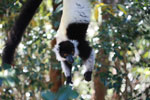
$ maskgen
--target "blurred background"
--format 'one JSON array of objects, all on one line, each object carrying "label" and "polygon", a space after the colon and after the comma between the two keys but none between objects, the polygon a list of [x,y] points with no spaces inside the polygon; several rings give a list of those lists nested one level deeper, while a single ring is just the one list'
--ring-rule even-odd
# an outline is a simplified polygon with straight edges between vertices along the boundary
[{"label": "blurred background", "polygon": [[[92,82],[87,82],[84,80],[82,68],[82,62],[80,58],[76,58],[72,72],[73,74],[73,86],[68,86],[64,85],[65,78],[61,70],[60,63],[56,61],[55,55],[52,51],[51,47],[50,42],[55,35],[58,28],[62,12],[62,0],[43,0],[35,15],[28,26],[23,37],[22,41],[19,45],[15,55],[13,66],[7,65],[4,70],[1,66],[0,69],[0,100],[150,100],[150,0],[104,0],[100,1],[94,0],[90,0],[92,7],[92,12],[91,23],[88,30],[88,35],[87,39],[90,41],[90,45],[95,49],[96,57],[95,69],[92,78]],[[1,56],[7,36],[16,19],[19,14],[20,10],[27,0],[0,0],[0,66],[2,63]]]}]

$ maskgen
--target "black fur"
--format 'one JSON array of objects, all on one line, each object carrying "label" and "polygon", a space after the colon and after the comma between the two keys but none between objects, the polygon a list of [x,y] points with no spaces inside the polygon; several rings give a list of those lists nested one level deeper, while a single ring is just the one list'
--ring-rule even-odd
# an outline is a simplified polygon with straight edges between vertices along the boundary
[{"label": "black fur", "polygon": [[73,24],[69,24],[67,30],[67,37],[71,40],[76,40],[81,41],[85,40],[86,36],[86,34],[89,23],[71,23]]},{"label": "black fur", "polygon": [[70,75],[68,78],[67,76],[67,79],[66,83],[69,84],[73,84],[72,79],[72,77]]},{"label": "black fur", "polygon": [[70,23],[67,29],[67,37],[71,40],[77,40],[79,43],[78,48],[79,52],[79,56],[84,60],[86,60],[90,55],[92,49],[89,45],[88,41],[86,41],[86,36],[87,30],[89,23],[72,23],[71,25]]},{"label": "black fur", "polygon": [[43,0],[27,0],[27,1],[23,7],[21,11],[19,16],[18,17],[9,33],[8,38],[6,42],[4,50],[3,49],[2,62],[3,64],[7,63],[8,64],[12,64],[14,56],[15,50],[20,42],[22,38],[24,32],[26,28],[33,16],[36,10],[39,6],[42,1]]},{"label": "black fur", "polygon": [[85,73],[84,76],[86,81],[91,81],[91,79],[92,71],[89,71]]},{"label": "black fur", "polygon": [[91,53],[92,49],[89,45],[88,41],[82,40],[84,41],[79,41],[78,49],[79,51],[79,55],[83,60],[87,60],[89,57]]}]

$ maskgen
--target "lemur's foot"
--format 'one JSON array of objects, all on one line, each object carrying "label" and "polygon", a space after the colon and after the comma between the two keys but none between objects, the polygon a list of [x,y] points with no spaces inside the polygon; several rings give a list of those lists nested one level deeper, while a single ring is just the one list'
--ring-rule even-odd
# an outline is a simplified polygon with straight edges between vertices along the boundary
[{"label": "lemur's foot", "polygon": [[65,83],[69,84],[73,84],[71,75],[70,77],[67,77],[67,82]]},{"label": "lemur's foot", "polygon": [[92,71],[87,71],[89,72],[85,72],[84,77],[86,81],[91,81],[91,79]]}]

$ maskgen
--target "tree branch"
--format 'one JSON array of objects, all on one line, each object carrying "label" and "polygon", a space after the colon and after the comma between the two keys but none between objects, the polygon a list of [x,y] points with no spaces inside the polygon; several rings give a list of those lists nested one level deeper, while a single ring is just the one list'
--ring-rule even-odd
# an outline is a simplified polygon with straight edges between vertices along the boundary
[{"label": "tree branch", "polygon": [[12,64],[14,56],[15,50],[20,42],[22,38],[24,32],[26,28],[31,20],[40,4],[41,4],[42,0],[27,0],[27,1],[24,5],[20,13],[20,14],[14,24],[8,35],[8,38],[6,42],[5,47],[3,51],[2,60],[2,64]]}]

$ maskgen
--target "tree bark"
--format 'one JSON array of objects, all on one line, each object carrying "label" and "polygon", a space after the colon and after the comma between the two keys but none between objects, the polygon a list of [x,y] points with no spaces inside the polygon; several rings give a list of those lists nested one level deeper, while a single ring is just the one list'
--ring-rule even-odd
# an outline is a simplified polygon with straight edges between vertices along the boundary
[{"label": "tree bark", "polygon": [[[59,89],[64,83],[64,75],[63,75],[61,70],[56,68],[57,67],[59,66],[56,66],[58,62],[55,57],[55,55],[53,52],[51,55],[51,62],[52,64],[49,71],[50,83],[51,81],[52,85],[50,89],[52,92],[56,93]],[[57,8],[62,2],[58,3],[60,4],[55,4],[55,0],[52,1],[53,12],[52,19],[56,19],[54,20],[52,20],[52,24],[53,26],[52,27],[56,32],[58,28],[58,26],[55,26],[55,22],[60,22],[61,16],[62,15],[57,14],[56,16],[55,12]],[[53,41],[51,41],[51,47],[53,45]]]},{"label": "tree bark", "polygon": [[[98,54],[97,57],[101,57],[97,59],[99,60],[97,61],[101,62],[102,65],[101,70],[97,71],[94,77],[94,87],[95,91],[94,96],[94,100],[105,100],[106,92],[107,94],[107,89],[101,81],[100,78],[102,78],[98,75],[101,73],[103,73],[107,72],[108,69],[104,67],[111,65],[110,64],[110,63],[108,59],[108,55],[105,54],[103,49],[101,49]],[[119,0],[103,0],[103,3],[107,4],[111,4],[112,6],[119,2]],[[102,19],[102,20],[106,20],[110,17],[106,15],[104,16],[103,14]],[[106,40],[102,40],[100,42],[104,41]]]},{"label": "tree bark", "polygon": [[56,93],[63,84],[64,83],[64,79],[62,73],[61,75],[61,70],[58,70],[51,67],[50,70],[50,82],[52,83],[52,87],[49,89],[53,92]]},{"label": "tree bark", "polygon": [[101,49],[97,56],[101,55],[100,56],[99,61],[101,62],[103,66],[102,66],[101,70],[97,71],[94,77],[94,87],[95,91],[94,96],[94,100],[105,100],[105,97],[107,89],[104,85],[102,81],[101,83],[100,77],[101,78],[99,75],[100,73],[104,73],[108,70],[104,67],[109,65],[108,56],[104,54],[104,50]]}]

